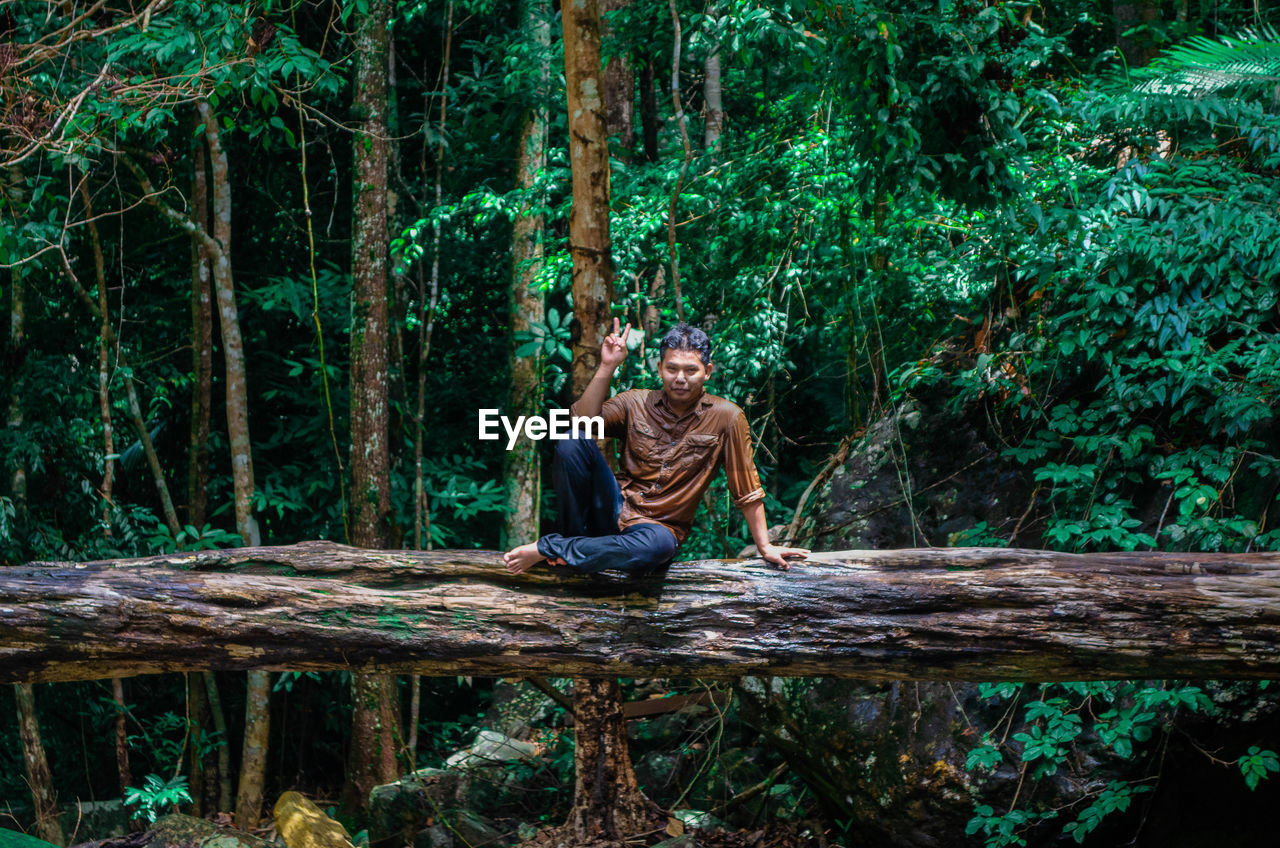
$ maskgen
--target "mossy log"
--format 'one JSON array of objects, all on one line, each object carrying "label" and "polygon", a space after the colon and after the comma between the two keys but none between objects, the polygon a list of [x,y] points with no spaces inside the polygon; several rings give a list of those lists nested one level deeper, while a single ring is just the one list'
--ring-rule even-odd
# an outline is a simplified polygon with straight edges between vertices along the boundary
[{"label": "mossy log", "polygon": [[1002,549],[926,549],[822,553],[784,573],[757,560],[678,562],[663,576],[643,579],[573,575],[543,566],[521,576],[508,575],[495,551],[367,551],[324,542],[90,563],[34,563],[0,570],[0,682],[66,681],[195,669],[351,670],[439,675],[668,676],[734,678],[746,675],[829,676],[871,679],[1040,680],[1185,677],[1280,678],[1280,554],[1117,553],[1081,555]]}]

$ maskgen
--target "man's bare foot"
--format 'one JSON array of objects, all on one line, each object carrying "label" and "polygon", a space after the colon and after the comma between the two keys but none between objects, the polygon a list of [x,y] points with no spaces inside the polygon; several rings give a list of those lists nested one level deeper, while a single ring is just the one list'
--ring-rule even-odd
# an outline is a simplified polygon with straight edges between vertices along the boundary
[{"label": "man's bare foot", "polygon": [[508,571],[513,574],[520,574],[546,559],[538,550],[536,543],[529,543],[517,547],[506,553],[503,558]]},{"label": "man's bare foot", "polygon": [[553,565],[568,565],[563,559],[556,557],[547,559],[538,551],[536,543],[530,543],[518,547],[506,553],[503,558],[508,571],[513,574],[522,573],[542,561],[546,561]]}]

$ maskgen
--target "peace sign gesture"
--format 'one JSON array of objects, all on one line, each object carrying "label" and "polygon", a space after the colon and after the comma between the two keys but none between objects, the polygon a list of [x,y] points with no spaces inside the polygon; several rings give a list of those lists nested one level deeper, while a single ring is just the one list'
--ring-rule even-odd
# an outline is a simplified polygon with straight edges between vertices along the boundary
[{"label": "peace sign gesture", "polygon": [[630,328],[629,321],[619,333],[619,319],[614,316],[612,332],[603,341],[601,351],[601,365],[611,369],[615,368],[623,362],[629,353],[626,343]]}]

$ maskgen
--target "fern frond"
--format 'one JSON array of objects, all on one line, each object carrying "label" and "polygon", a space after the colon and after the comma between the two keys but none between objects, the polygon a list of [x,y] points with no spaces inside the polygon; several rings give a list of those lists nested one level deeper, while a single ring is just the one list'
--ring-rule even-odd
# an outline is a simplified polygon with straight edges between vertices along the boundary
[{"label": "fern frond", "polygon": [[1133,74],[1140,83],[1135,87],[1139,92],[1196,97],[1213,94],[1231,87],[1246,89],[1270,88],[1280,84],[1280,33],[1271,25],[1245,31],[1234,37],[1226,36],[1218,40],[1197,36],[1167,51],[1150,65]]}]

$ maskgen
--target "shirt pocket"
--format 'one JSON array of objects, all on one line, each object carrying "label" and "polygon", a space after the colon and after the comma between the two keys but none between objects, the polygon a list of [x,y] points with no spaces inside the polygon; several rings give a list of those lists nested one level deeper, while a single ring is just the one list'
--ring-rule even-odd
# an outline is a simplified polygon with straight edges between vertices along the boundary
[{"label": "shirt pocket", "polygon": [[722,440],[721,434],[692,434],[685,437],[680,448],[678,463],[680,467],[689,469],[700,468],[716,461]]},{"label": "shirt pocket", "polygon": [[657,463],[661,461],[662,447],[660,440],[660,434],[648,424],[640,420],[634,420],[628,435],[630,449],[636,457],[647,463]]}]

